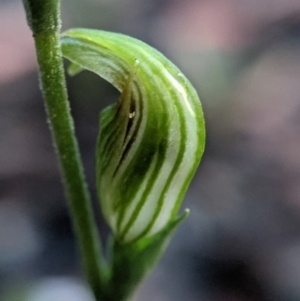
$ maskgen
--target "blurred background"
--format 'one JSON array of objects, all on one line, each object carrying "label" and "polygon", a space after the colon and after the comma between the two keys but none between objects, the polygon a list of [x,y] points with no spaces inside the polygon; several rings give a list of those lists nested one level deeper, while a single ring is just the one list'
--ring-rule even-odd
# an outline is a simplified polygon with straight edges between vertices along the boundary
[{"label": "blurred background", "polygon": [[[191,209],[191,215],[179,229],[160,263],[135,296],[135,300],[154,301],[297,301],[300,297],[300,0],[123,0],[62,0],[63,29],[74,27],[87,27],[119,32],[141,39],[160,50],[177,65],[197,89],[203,105],[207,127],[207,143],[205,155],[182,205]],[[31,34],[26,24],[21,0],[0,0],[0,300],[9,301],[94,301],[81,276],[75,243],[48,129],[38,84],[36,59]],[[118,94],[114,88],[93,74],[84,72],[75,77],[67,79],[71,105],[87,177],[97,210],[94,182],[94,147],[98,129],[98,113],[105,106],[117,100]],[[99,227],[104,234],[109,231],[98,216]]]}]

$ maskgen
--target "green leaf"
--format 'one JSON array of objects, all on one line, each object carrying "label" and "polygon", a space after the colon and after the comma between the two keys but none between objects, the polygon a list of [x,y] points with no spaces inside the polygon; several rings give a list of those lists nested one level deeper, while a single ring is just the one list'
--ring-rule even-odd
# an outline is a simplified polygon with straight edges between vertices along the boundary
[{"label": "green leaf", "polygon": [[189,212],[187,209],[182,215],[171,222],[163,229],[155,235],[150,238],[144,238],[135,243],[125,245],[115,243],[113,251],[113,259],[112,274],[110,282],[110,289],[109,294],[115,298],[113,300],[119,301],[126,300],[131,296],[136,288],[149,271],[156,263],[163,253],[175,230],[184,219],[188,216]]},{"label": "green leaf", "polygon": [[103,215],[111,228],[118,242],[122,244],[127,244],[147,237],[151,237],[166,227],[176,216],[188,186],[197,168],[204,150],[205,130],[203,114],[200,101],[195,90],[180,70],[176,67],[158,51],[142,42],[124,35],[96,30],[73,29],[64,33],[62,41],[62,51],[64,56],[72,62],[71,73],[76,73],[82,69],[93,71],[114,85],[121,93],[118,102],[105,109],[100,116],[100,132],[98,138],[96,154],[96,185]]}]

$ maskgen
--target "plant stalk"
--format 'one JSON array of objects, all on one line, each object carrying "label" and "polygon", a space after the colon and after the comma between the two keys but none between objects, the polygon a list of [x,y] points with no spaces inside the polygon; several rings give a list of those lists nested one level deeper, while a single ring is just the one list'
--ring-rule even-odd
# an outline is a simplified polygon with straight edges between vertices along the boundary
[{"label": "plant stalk", "polygon": [[39,67],[40,84],[44,99],[45,106],[49,124],[61,171],[64,186],[73,225],[80,251],[80,256],[84,272],[97,300],[103,300],[104,288],[104,268],[102,260],[101,248],[101,244],[92,210],[90,197],[84,176],[82,163],[80,158],[78,144],[75,136],[73,120],[71,115],[66,88],[65,78],[60,47],[60,0],[23,0],[27,16],[28,23],[32,30],[36,49],[37,59]]}]

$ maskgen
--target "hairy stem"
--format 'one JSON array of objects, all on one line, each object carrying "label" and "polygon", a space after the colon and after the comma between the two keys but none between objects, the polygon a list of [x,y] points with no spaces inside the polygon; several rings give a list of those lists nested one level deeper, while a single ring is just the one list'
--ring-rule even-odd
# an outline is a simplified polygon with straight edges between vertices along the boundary
[{"label": "hairy stem", "polygon": [[28,23],[32,30],[35,43],[37,58],[39,66],[40,83],[44,98],[45,106],[54,143],[58,158],[73,225],[79,246],[81,259],[83,268],[89,283],[95,295],[97,300],[103,300],[102,296],[104,292],[102,255],[101,254],[101,245],[93,215],[90,198],[84,176],[82,164],[80,158],[78,144],[75,135],[73,122],[70,111],[66,88],[64,72],[60,47],[60,5],[59,0],[23,0],[27,15]]}]

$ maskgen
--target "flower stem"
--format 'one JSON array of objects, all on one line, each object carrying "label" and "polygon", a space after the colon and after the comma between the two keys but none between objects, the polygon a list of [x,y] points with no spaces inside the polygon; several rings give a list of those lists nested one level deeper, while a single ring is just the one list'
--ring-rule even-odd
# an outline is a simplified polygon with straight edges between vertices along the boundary
[{"label": "flower stem", "polygon": [[27,16],[28,23],[32,30],[35,43],[37,58],[39,66],[40,83],[50,127],[61,170],[64,185],[69,207],[75,233],[79,245],[82,264],[85,274],[97,300],[101,300],[104,293],[103,265],[102,261],[101,246],[92,210],[90,197],[85,180],[77,142],[74,131],[73,120],[71,116],[66,88],[64,72],[60,47],[60,0],[23,0]]}]

